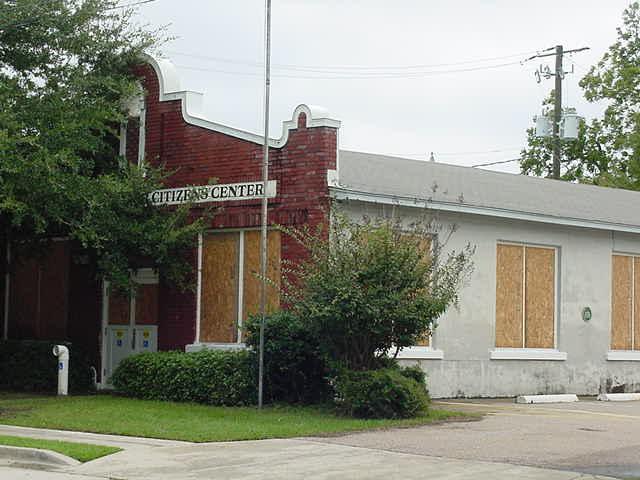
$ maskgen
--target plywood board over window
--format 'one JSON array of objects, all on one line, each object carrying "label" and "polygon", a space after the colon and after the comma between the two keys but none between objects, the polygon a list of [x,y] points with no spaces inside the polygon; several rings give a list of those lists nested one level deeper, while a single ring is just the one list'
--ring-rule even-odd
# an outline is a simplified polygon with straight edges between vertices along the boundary
[{"label": "plywood board over window", "polygon": [[614,254],[612,258],[612,289],[611,312],[611,350],[640,350],[640,257],[628,255]]},{"label": "plywood board over window", "polygon": [[555,301],[554,283],[555,275],[555,250],[547,248],[526,247],[525,276],[525,348],[553,348],[555,330],[554,323]]},{"label": "plywood board over window", "polygon": [[[260,273],[260,257],[261,231],[245,231],[244,236],[244,273],[243,308],[243,322],[259,311],[261,282]],[[267,239],[267,278],[266,307],[267,311],[274,311],[280,306],[280,290],[281,268],[280,262],[281,254],[281,235],[279,231],[269,231]]]},{"label": "plywood board over window", "polygon": [[519,348],[523,346],[523,331],[522,327],[523,317],[523,304],[524,282],[523,270],[524,260],[524,248],[520,246],[499,244],[497,248],[496,289],[496,347],[502,347]]},{"label": "plywood board over window", "polygon": [[504,348],[555,348],[555,310],[556,248],[508,244],[498,244],[496,262],[496,346]]},{"label": "plywood board over window", "polygon": [[[428,265],[432,260],[432,242],[433,240],[431,236],[423,234],[411,233],[404,233],[401,235],[415,241],[422,255],[421,261]],[[421,336],[414,346],[427,347],[431,346],[431,332]]]},{"label": "plywood board over window", "polygon": [[231,343],[237,340],[238,274],[239,232],[210,234],[204,237],[202,264],[202,284],[200,340],[204,342],[216,342]]}]

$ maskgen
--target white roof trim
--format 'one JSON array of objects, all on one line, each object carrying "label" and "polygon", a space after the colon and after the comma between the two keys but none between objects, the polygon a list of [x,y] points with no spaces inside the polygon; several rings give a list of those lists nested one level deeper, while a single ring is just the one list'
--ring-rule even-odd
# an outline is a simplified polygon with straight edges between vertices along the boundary
[{"label": "white roof trim", "polygon": [[[185,121],[190,124],[262,145],[264,140],[263,136],[213,122],[205,118],[202,109],[202,93],[180,89],[180,82],[174,64],[167,59],[155,58],[149,55],[144,55],[142,59],[153,67],[159,80],[159,101],[167,101],[180,100],[182,114]],[[269,139],[269,146],[275,148],[282,148],[287,142],[290,131],[297,129],[298,119],[303,112],[306,116],[306,128],[321,127],[340,128],[341,122],[330,118],[327,110],[321,107],[311,105],[301,104],[295,108],[291,120],[283,122],[283,130],[280,139]]]},{"label": "white roof trim", "polygon": [[396,205],[401,206],[427,208],[437,210],[472,214],[519,220],[562,225],[611,231],[616,231],[634,233],[640,233],[640,227],[631,225],[555,216],[536,213],[489,207],[481,207],[460,203],[444,202],[417,198],[360,191],[350,189],[329,184],[330,195],[337,200],[352,200],[365,202]]}]

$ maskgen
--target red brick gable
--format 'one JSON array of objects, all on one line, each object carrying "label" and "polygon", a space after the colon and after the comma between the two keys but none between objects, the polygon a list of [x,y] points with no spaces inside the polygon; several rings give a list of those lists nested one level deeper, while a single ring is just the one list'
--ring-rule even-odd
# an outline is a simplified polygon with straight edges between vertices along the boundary
[{"label": "red brick gable", "polygon": [[[219,183],[235,183],[261,180],[262,146],[259,136],[213,123],[191,114],[189,107],[190,93],[161,91],[176,85],[175,79],[164,78],[163,65],[150,59],[150,63],[138,67],[135,71],[140,78],[146,94],[145,160],[151,164],[175,172],[167,181],[167,188],[191,185],[207,185],[213,178]],[[329,201],[327,170],[336,170],[338,122],[328,119],[314,119],[312,108],[302,105],[296,108],[292,121],[286,122],[282,138],[271,141],[269,179],[277,181],[277,196],[269,201],[269,223],[293,226],[309,225],[314,226],[327,220]],[[159,343],[160,349],[181,348],[195,340],[196,296],[193,292],[181,293],[164,284],[161,293]],[[218,203],[214,206],[222,208],[212,221],[212,228],[237,228],[258,227],[260,223],[260,200],[246,200]],[[282,236],[282,259],[294,261],[301,259],[305,252],[292,239]],[[127,138],[127,155],[137,152],[137,138]],[[136,147],[129,148],[132,141]]]}]

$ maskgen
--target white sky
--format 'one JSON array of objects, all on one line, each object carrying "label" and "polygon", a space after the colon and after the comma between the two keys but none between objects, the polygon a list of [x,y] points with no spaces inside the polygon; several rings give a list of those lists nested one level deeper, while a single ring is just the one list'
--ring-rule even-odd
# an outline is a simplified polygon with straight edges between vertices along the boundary
[{"label": "white sky", "polygon": [[[540,111],[540,103],[553,86],[553,78],[537,84],[533,73],[541,63],[553,67],[554,57],[490,69],[408,76],[406,72],[471,69],[519,61],[540,50],[562,43],[566,49],[588,46],[592,49],[564,59],[568,70],[575,59],[575,74],[567,76],[564,83],[564,106],[575,106],[580,114],[589,118],[599,113],[601,107],[586,103],[577,84],[590,65],[598,61],[615,38],[627,0],[469,0],[449,1],[421,0],[272,0],[272,44],[271,137],[280,137],[282,121],[289,119],[299,102],[327,107],[332,117],[341,121],[340,148],[425,159],[432,150],[437,161],[467,165],[517,158],[526,138],[525,131],[532,123],[532,116]],[[260,0],[157,0],[139,7],[140,22],[153,26],[168,25],[168,34],[176,38],[160,49],[178,68],[183,88],[205,92],[205,111],[210,120],[258,133],[262,132],[263,68],[257,64],[264,59],[264,2]],[[517,162],[491,168],[518,172]],[[390,71],[393,78],[370,78]],[[281,64],[296,68],[283,71]],[[417,69],[406,66],[432,65]],[[326,78],[364,76],[369,78]]]}]

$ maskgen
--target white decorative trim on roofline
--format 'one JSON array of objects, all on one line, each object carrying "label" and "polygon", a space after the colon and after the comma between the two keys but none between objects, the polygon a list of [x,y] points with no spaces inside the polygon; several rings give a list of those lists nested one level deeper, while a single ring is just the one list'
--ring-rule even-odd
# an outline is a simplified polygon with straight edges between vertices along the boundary
[{"label": "white decorative trim on roofline", "polygon": [[351,200],[411,207],[418,207],[444,211],[448,211],[527,221],[562,225],[611,231],[616,231],[634,233],[640,233],[640,227],[630,225],[554,216],[544,214],[489,207],[482,207],[459,203],[436,201],[388,194],[359,191],[340,186],[329,185],[331,196],[337,200]]},{"label": "white decorative trim on roofline", "polygon": [[[185,121],[190,124],[262,145],[264,140],[263,136],[210,121],[205,118],[202,109],[203,93],[180,89],[180,83],[175,66],[168,59],[156,58],[149,55],[144,55],[143,60],[152,66],[159,80],[159,101],[165,101],[180,100],[182,114]],[[304,113],[306,117],[306,128],[321,127],[340,128],[341,122],[330,118],[327,110],[321,107],[311,105],[301,104],[295,108],[291,120],[284,121],[282,134],[279,139],[269,139],[269,147],[280,148],[286,144],[291,130],[297,129],[299,115]]]}]

